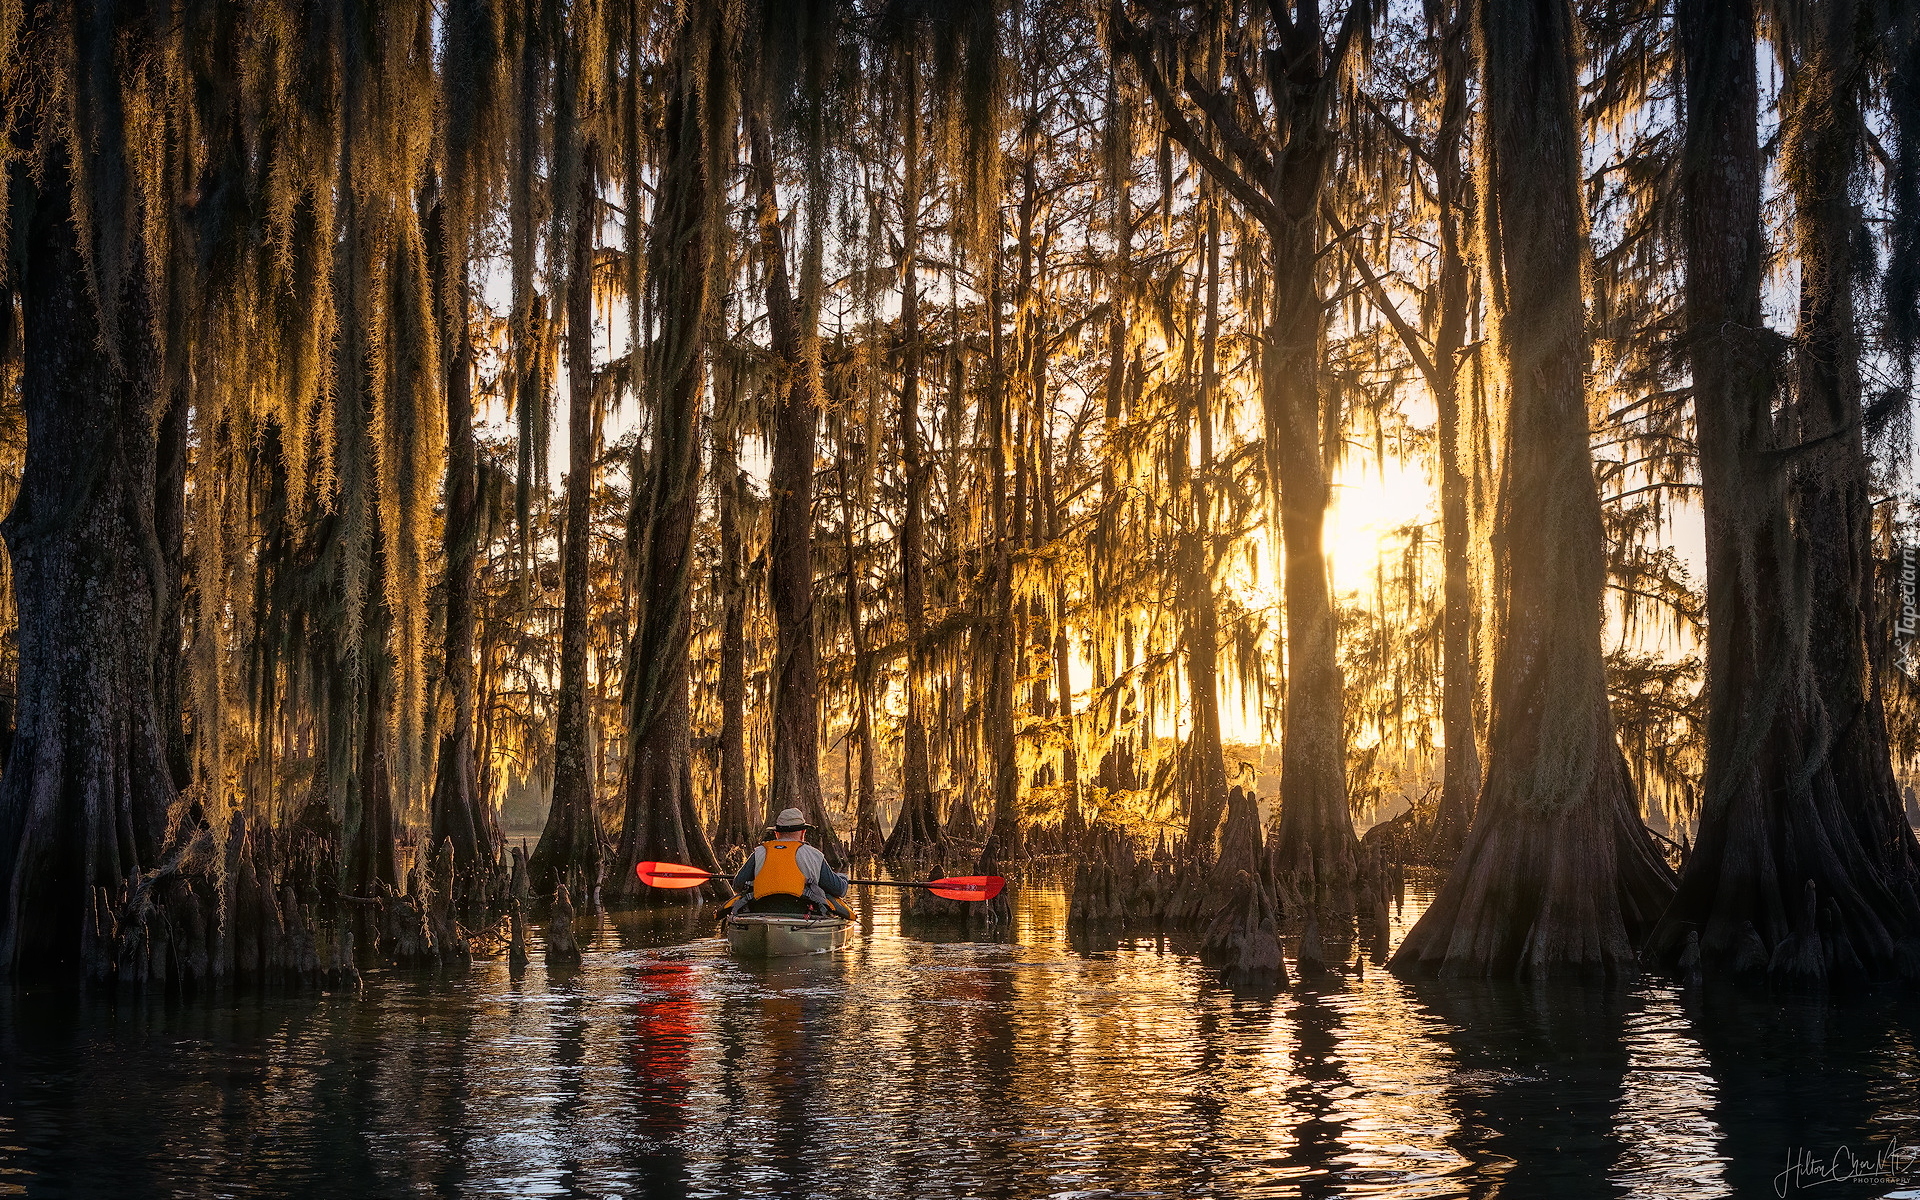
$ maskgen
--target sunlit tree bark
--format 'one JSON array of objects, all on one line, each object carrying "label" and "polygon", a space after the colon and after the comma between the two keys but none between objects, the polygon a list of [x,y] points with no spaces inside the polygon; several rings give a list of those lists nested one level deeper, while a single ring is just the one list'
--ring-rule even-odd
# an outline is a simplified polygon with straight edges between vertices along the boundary
[{"label": "sunlit tree bark", "polygon": [[1614,740],[1601,651],[1604,539],[1588,440],[1585,370],[1589,358],[1582,287],[1586,272],[1586,218],[1581,196],[1572,5],[1566,0],[1481,0],[1475,12],[1485,103],[1480,182],[1500,353],[1506,370],[1506,435],[1493,538],[1506,606],[1499,618],[1488,770],[1471,832],[1441,891],[1392,960],[1398,969],[1466,976],[1632,973],[1636,949],[1671,894],[1672,879],[1641,824],[1625,762]]},{"label": "sunlit tree bark", "polygon": [[[1199,376],[1183,387],[1182,412],[1172,450],[1176,480],[1185,483],[1183,530],[1178,551],[1180,579],[1187,609],[1184,633],[1192,725],[1186,752],[1189,757],[1187,774],[1188,848],[1211,859],[1227,798],[1218,695],[1218,627],[1215,609],[1211,505],[1207,476],[1213,460],[1213,407],[1216,403],[1219,311],[1219,212],[1209,205],[1206,216],[1202,270],[1203,297]],[[1197,425],[1198,467],[1188,468],[1189,442]]]},{"label": "sunlit tree bark", "polygon": [[1443,779],[1434,840],[1435,853],[1444,858],[1456,854],[1469,828],[1481,778],[1476,725],[1476,702],[1480,685],[1474,633],[1480,616],[1475,610],[1471,573],[1471,489],[1472,453],[1462,395],[1462,378],[1471,302],[1466,246],[1471,234],[1471,179],[1465,163],[1465,140],[1470,113],[1466,92],[1471,72],[1468,5],[1463,3],[1447,16],[1440,42],[1441,113],[1435,148],[1436,207],[1440,236],[1438,299],[1432,344],[1433,384],[1437,421],[1435,430],[1443,546]]}]

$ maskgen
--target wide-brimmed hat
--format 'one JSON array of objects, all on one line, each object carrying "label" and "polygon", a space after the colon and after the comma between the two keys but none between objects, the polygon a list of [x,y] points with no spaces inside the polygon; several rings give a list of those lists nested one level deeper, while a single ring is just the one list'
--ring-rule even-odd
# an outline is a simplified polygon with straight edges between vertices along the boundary
[{"label": "wide-brimmed hat", "polygon": [[813,828],[804,815],[798,808],[788,808],[781,811],[776,817],[774,823],[776,829],[781,831]]}]

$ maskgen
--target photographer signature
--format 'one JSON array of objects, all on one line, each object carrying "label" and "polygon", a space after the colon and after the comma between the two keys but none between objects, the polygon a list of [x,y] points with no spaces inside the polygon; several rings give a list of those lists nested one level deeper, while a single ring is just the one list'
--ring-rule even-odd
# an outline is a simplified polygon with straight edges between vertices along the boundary
[{"label": "photographer signature", "polygon": [[1775,1196],[1786,1197],[1790,1190],[1848,1181],[1879,1183],[1897,1182],[1920,1176],[1920,1146],[1903,1146],[1894,1141],[1870,1157],[1859,1156],[1844,1144],[1826,1158],[1815,1156],[1811,1151],[1801,1148],[1789,1149],[1788,1166],[1774,1177]]}]

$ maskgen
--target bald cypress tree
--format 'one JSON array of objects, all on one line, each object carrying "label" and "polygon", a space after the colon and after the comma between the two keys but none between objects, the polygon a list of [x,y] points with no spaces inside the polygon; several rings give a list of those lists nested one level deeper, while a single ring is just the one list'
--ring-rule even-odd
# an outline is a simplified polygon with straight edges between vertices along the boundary
[{"label": "bald cypress tree", "polygon": [[714,586],[722,608],[717,687],[720,706],[718,801],[713,843],[720,850],[749,845],[758,831],[749,813],[746,756],[746,626],[749,586],[746,574],[744,534],[747,483],[739,465],[741,387],[738,370],[717,365],[713,426],[713,474],[719,558]]},{"label": "bald cypress tree", "polygon": [[1397,969],[1465,976],[1629,973],[1636,968],[1635,950],[1671,894],[1672,878],[1641,823],[1625,761],[1615,742],[1600,649],[1605,539],[1588,441],[1585,371],[1589,359],[1583,289],[1587,273],[1587,223],[1581,195],[1573,9],[1568,0],[1479,0],[1475,21],[1484,96],[1479,185],[1505,391],[1505,438],[1493,544],[1506,607],[1498,616],[1487,773],[1470,834],[1446,882],[1392,960]]},{"label": "bald cypress tree", "polygon": [[[1117,48],[1139,71],[1167,133],[1265,231],[1272,280],[1260,372],[1267,477],[1275,525],[1284,549],[1287,674],[1276,862],[1332,883],[1353,878],[1357,845],[1348,805],[1341,674],[1324,536],[1338,415],[1329,412],[1323,365],[1328,316],[1324,287],[1324,194],[1336,161],[1334,95],[1372,10],[1366,3],[1350,3],[1336,20],[1314,3],[1268,5],[1262,19],[1238,27],[1213,9],[1185,13],[1160,2],[1135,6],[1116,0],[1109,12]],[[1221,80],[1202,65],[1213,40],[1225,36],[1265,65],[1261,73]]]},{"label": "bald cypress tree", "polygon": [[[1749,0],[1685,0],[1676,9],[1687,122],[1681,177],[1687,279],[1686,306],[1708,551],[1708,715],[1705,797],[1698,836],[1673,900],[1648,946],[1655,960],[1674,966],[1695,937],[1702,971],[1806,986],[1920,970],[1912,840],[1892,778],[1881,702],[1867,651],[1870,593],[1866,485],[1853,325],[1849,182],[1861,132],[1845,80],[1853,35],[1843,3],[1824,10],[1812,46],[1800,46],[1787,104],[1803,293],[1795,371],[1782,372],[1786,343],[1764,327],[1761,298],[1767,252],[1760,211],[1765,160],[1759,146],[1755,11]],[[1789,378],[1795,391],[1788,421],[1776,429],[1774,399]]]},{"label": "bald cypress tree", "polygon": [[448,709],[429,806],[433,844],[451,839],[464,888],[475,888],[490,872],[500,838],[488,799],[481,789],[476,737],[475,591],[482,518],[473,393],[476,365],[473,335],[472,243],[499,166],[489,151],[498,136],[504,89],[500,86],[503,57],[499,16],[487,0],[463,0],[450,10],[442,68],[446,101],[438,132],[440,181],[430,228],[445,378],[447,441],[443,562],[444,624],[442,669]]},{"label": "bald cypress tree", "polygon": [[637,568],[636,619],[628,650],[626,684],[628,755],[625,816],[616,854],[615,895],[624,899],[687,897],[686,893],[647,894],[630,867],[642,860],[679,861],[705,867],[717,866],[692,798],[689,660],[691,575],[694,565],[694,526],[700,477],[699,424],[719,251],[720,209],[734,112],[729,9],[713,0],[697,0],[676,10],[665,72],[658,189],[649,252],[649,306],[656,323],[646,357],[649,419],[647,445],[636,448],[633,533]]},{"label": "bald cypress tree", "polygon": [[[144,976],[156,907],[208,938],[179,969],[185,976],[261,970],[263,960],[234,959],[232,924],[262,893],[206,909],[198,881],[252,857],[249,784],[267,773],[233,761],[229,662],[246,662],[260,762],[271,764],[284,698],[306,706],[319,849],[308,882],[348,893],[395,881],[392,798],[415,796],[425,691],[426,547],[444,423],[431,281],[418,185],[428,177],[433,66],[428,9],[337,4],[290,25],[276,5],[159,14],[146,6],[38,5],[23,26],[0,25],[7,97],[23,152],[10,156],[9,298],[25,316],[21,378],[28,444],[25,478],[3,533],[13,558],[21,647],[19,732],[0,792],[4,970],[86,962],[95,975]],[[182,387],[200,440],[189,489],[163,491],[187,510],[157,514],[160,430],[177,441]],[[299,72],[232,70],[235,55],[279,36]],[[154,677],[182,636],[167,610],[191,615],[185,686]],[[193,710],[190,763],[168,762],[166,731],[181,700]],[[183,533],[194,591],[177,592],[175,527]],[[270,534],[238,555],[259,500]],[[192,777],[186,803],[175,805],[176,775]],[[194,853],[218,838],[222,855]]]},{"label": "bald cypress tree", "polygon": [[903,632],[907,645],[902,724],[901,806],[884,847],[886,856],[896,860],[939,853],[944,841],[937,799],[931,785],[924,692],[928,675],[924,525],[927,472],[922,450],[920,387],[923,361],[919,264],[923,166],[920,63],[917,32],[907,35],[900,55],[904,94],[902,227],[900,277],[901,380],[896,421],[901,469],[902,511],[897,538]]},{"label": "bald cypress tree", "polygon": [[[817,664],[813,538],[813,502],[818,427],[823,404],[816,310],[826,139],[824,59],[832,52],[832,9],[779,4],[763,10],[755,30],[758,42],[743,115],[746,128],[774,376],[770,493],[772,502],[768,587],[776,628],[773,679],[773,753],[767,817],[798,808],[815,826],[814,839],[838,859],[840,840],[824,811],[819,769],[819,673]],[[789,261],[774,162],[775,119],[784,114],[799,133],[809,167],[801,275],[798,288]]]},{"label": "bald cypress tree", "polygon": [[574,24],[556,42],[565,49],[557,57],[551,181],[559,217],[548,251],[564,257],[564,271],[556,272],[564,302],[568,404],[568,466],[561,574],[563,594],[553,793],[545,826],[528,865],[533,885],[543,895],[565,881],[574,893],[589,898],[600,877],[604,839],[595,807],[587,693],[588,651],[588,578],[590,570],[591,512],[599,419],[593,363],[594,262],[599,223],[600,139],[596,124],[605,63],[594,51],[604,38],[596,5],[573,5],[567,10]]},{"label": "bald cypress tree", "polygon": [[[0,976],[76,967],[88,937],[96,887],[113,895],[129,877],[158,866],[174,787],[155,690],[153,650],[162,636],[157,601],[165,592],[155,521],[157,419],[166,405],[147,246],[139,233],[148,203],[131,168],[130,86],[110,65],[114,49],[148,49],[154,17],[139,5],[110,7],[33,5],[11,51],[34,67],[8,79],[8,103],[23,103],[23,150],[7,161],[12,247],[7,282],[21,309],[20,394],[28,441],[19,492],[0,529],[12,562],[19,645],[16,731],[0,789]],[[67,135],[77,126],[92,133],[86,143]]]}]

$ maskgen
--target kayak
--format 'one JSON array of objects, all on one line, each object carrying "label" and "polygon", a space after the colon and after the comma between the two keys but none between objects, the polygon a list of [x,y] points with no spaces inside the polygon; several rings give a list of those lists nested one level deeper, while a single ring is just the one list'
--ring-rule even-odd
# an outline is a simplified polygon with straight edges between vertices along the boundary
[{"label": "kayak", "polygon": [[724,929],[732,952],[743,957],[789,957],[827,953],[842,948],[846,944],[850,922],[841,916],[810,917],[792,914],[766,913],[728,914],[724,922]]}]

